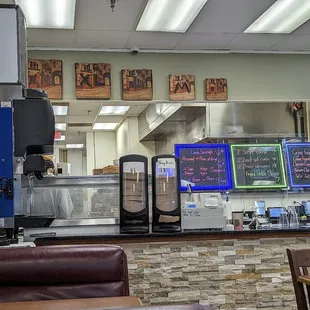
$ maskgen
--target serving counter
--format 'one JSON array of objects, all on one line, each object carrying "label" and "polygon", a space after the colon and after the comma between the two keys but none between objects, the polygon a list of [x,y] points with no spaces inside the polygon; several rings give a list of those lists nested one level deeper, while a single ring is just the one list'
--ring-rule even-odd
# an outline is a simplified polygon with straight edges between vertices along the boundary
[{"label": "serving counter", "polygon": [[295,300],[285,248],[298,249],[310,247],[310,228],[286,230],[281,229],[259,230],[229,231],[184,231],[177,234],[159,233],[125,235],[109,233],[101,235],[83,236],[72,236],[37,238],[35,242],[37,246],[76,244],[117,244],[123,246],[128,258],[131,295],[141,297],[143,304],[194,303],[208,304],[214,309],[296,309]]},{"label": "serving counter", "polygon": [[[310,247],[310,226],[297,229],[284,229],[276,225],[269,229],[236,231],[230,230],[190,230],[174,233],[120,234],[118,212],[118,176],[103,176],[99,177],[50,179],[34,185],[42,188],[47,187],[69,188],[75,210],[71,220],[55,220],[49,228],[24,229],[24,236],[26,241],[34,240],[37,246],[86,244],[117,244],[123,247],[127,255],[128,259],[131,295],[141,297],[143,304],[200,303],[209,305],[214,309],[295,309],[296,305],[286,253],[286,248],[297,249]],[[229,193],[232,205],[240,210],[248,210],[254,200],[265,200],[268,206],[287,206],[295,200],[307,199],[308,193],[291,193],[283,191],[276,192],[254,193]],[[24,190],[31,193],[31,188],[25,182]]]}]

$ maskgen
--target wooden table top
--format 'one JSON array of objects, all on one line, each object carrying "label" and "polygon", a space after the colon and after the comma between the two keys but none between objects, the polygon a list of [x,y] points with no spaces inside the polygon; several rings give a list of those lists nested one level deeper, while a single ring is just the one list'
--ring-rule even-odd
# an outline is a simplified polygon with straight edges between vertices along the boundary
[{"label": "wooden table top", "polygon": [[127,296],[129,297],[120,297],[98,298],[77,299],[63,300],[56,300],[34,301],[21,302],[5,303],[0,303],[0,310],[43,310],[71,310],[92,309],[117,308],[121,308],[140,307],[143,305],[138,297]]}]

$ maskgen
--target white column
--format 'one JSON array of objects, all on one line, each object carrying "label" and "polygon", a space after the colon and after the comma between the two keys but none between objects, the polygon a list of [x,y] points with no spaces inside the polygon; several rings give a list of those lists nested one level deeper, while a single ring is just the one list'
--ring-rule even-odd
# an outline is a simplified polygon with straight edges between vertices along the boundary
[{"label": "white column", "polygon": [[93,132],[87,132],[86,135],[86,143],[87,161],[87,175],[91,175],[93,174],[93,170],[95,167],[95,152],[94,137],[95,133]]}]

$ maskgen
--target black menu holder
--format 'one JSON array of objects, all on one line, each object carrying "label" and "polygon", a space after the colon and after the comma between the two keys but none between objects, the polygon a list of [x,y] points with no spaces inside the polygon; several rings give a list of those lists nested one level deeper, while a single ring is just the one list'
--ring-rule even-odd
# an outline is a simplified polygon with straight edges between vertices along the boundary
[{"label": "black menu holder", "polygon": [[147,157],[139,155],[127,155],[120,158],[120,233],[149,233],[149,213],[148,190],[148,161]]},{"label": "black menu holder", "polygon": [[172,155],[160,155],[152,158],[152,197],[153,201],[152,228],[153,232],[177,232],[181,231],[181,216],[180,193],[179,163],[179,159]]}]

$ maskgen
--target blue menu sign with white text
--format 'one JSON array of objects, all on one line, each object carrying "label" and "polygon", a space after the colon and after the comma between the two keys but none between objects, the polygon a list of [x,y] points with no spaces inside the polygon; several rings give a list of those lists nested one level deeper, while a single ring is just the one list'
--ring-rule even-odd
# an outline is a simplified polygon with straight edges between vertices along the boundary
[{"label": "blue menu sign with white text", "polygon": [[180,165],[181,191],[186,191],[189,184],[193,191],[228,189],[232,188],[232,182],[229,152],[229,146],[225,144],[180,144],[175,146],[175,155],[180,159]]},{"label": "blue menu sign with white text", "polygon": [[292,187],[296,187],[301,188],[306,187],[310,187],[310,143],[296,143],[292,144],[286,144],[287,161],[290,183]]}]

